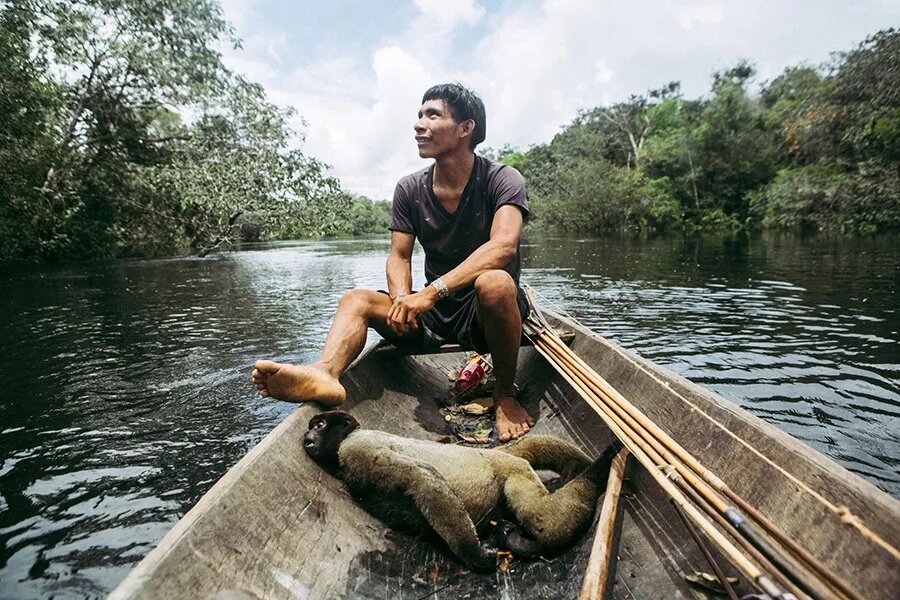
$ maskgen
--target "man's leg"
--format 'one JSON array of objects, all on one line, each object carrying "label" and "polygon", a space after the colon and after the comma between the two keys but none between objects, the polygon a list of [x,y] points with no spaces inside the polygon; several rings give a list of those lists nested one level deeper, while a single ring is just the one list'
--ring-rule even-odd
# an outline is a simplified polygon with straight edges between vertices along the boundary
[{"label": "man's leg", "polygon": [[495,380],[494,396],[496,413],[496,424],[499,440],[504,441],[523,436],[535,422],[514,398],[514,384],[521,333],[522,322],[517,300],[517,287],[511,276],[503,270],[493,270],[484,273],[475,280],[475,287],[477,298],[478,321],[484,332],[485,340],[492,355]]},{"label": "man's leg", "polygon": [[368,327],[372,327],[383,334],[388,333],[386,323],[387,315],[393,303],[387,294],[374,291],[357,289],[349,291],[343,295],[326,339],[325,345],[318,361],[309,365],[294,365],[266,360],[257,361],[251,374],[252,380],[262,396],[270,396],[291,402],[317,401],[327,405],[339,405],[346,399],[346,392],[339,381],[339,377],[364,348]]}]

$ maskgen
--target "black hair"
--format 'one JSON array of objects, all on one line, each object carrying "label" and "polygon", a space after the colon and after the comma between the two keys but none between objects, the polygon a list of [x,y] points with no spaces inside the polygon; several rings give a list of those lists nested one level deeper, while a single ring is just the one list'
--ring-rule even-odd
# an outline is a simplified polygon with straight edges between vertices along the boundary
[{"label": "black hair", "polygon": [[449,108],[456,124],[471,119],[475,122],[475,126],[470,141],[470,146],[472,150],[486,138],[486,117],[484,103],[473,91],[458,83],[448,83],[433,86],[426,91],[422,99],[423,104],[429,100],[442,100]]}]

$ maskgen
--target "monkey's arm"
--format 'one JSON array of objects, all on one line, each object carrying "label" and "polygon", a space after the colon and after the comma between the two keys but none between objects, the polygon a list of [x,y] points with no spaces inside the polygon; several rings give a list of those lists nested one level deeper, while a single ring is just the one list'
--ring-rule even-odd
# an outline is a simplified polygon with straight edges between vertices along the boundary
[{"label": "monkey's arm", "polygon": [[352,491],[374,492],[382,496],[389,497],[396,494],[398,489],[410,497],[421,514],[429,524],[448,545],[453,553],[473,570],[490,571],[496,568],[496,555],[482,547],[470,516],[447,480],[431,464],[395,452],[386,447],[356,446],[345,442],[341,449],[341,463],[344,468],[344,478]]}]

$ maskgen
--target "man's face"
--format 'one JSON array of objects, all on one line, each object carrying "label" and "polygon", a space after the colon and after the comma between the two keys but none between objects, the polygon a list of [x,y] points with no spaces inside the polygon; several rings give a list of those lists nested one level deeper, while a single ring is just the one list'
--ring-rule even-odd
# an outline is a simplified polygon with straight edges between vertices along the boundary
[{"label": "man's face", "polygon": [[455,151],[462,144],[468,145],[468,137],[464,135],[468,123],[471,127],[471,121],[456,123],[450,109],[443,100],[427,100],[421,107],[418,114],[419,118],[414,127],[416,140],[420,157],[425,158],[434,158]]}]

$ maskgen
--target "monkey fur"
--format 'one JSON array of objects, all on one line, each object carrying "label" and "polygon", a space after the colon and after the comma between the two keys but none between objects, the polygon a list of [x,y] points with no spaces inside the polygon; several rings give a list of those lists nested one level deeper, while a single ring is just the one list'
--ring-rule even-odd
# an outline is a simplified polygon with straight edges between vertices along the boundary
[{"label": "monkey fur", "polygon": [[[498,449],[485,450],[401,437],[380,431],[363,429],[351,414],[341,411],[329,411],[313,416],[304,439],[305,450],[313,460],[342,479],[350,492],[372,514],[391,527],[430,527],[445,541],[454,555],[473,570],[485,572],[496,568],[496,553],[482,546],[475,527],[497,516],[500,509],[507,508],[515,518],[515,524],[502,522],[490,541],[519,555],[532,556],[559,552],[574,543],[590,525],[598,497],[604,490],[611,462],[621,445],[617,440],[595,462],[572,444],[556,438],[531,434]],[[566,483],[550,494],[535,472],[535,468],[558,472]]]}]

